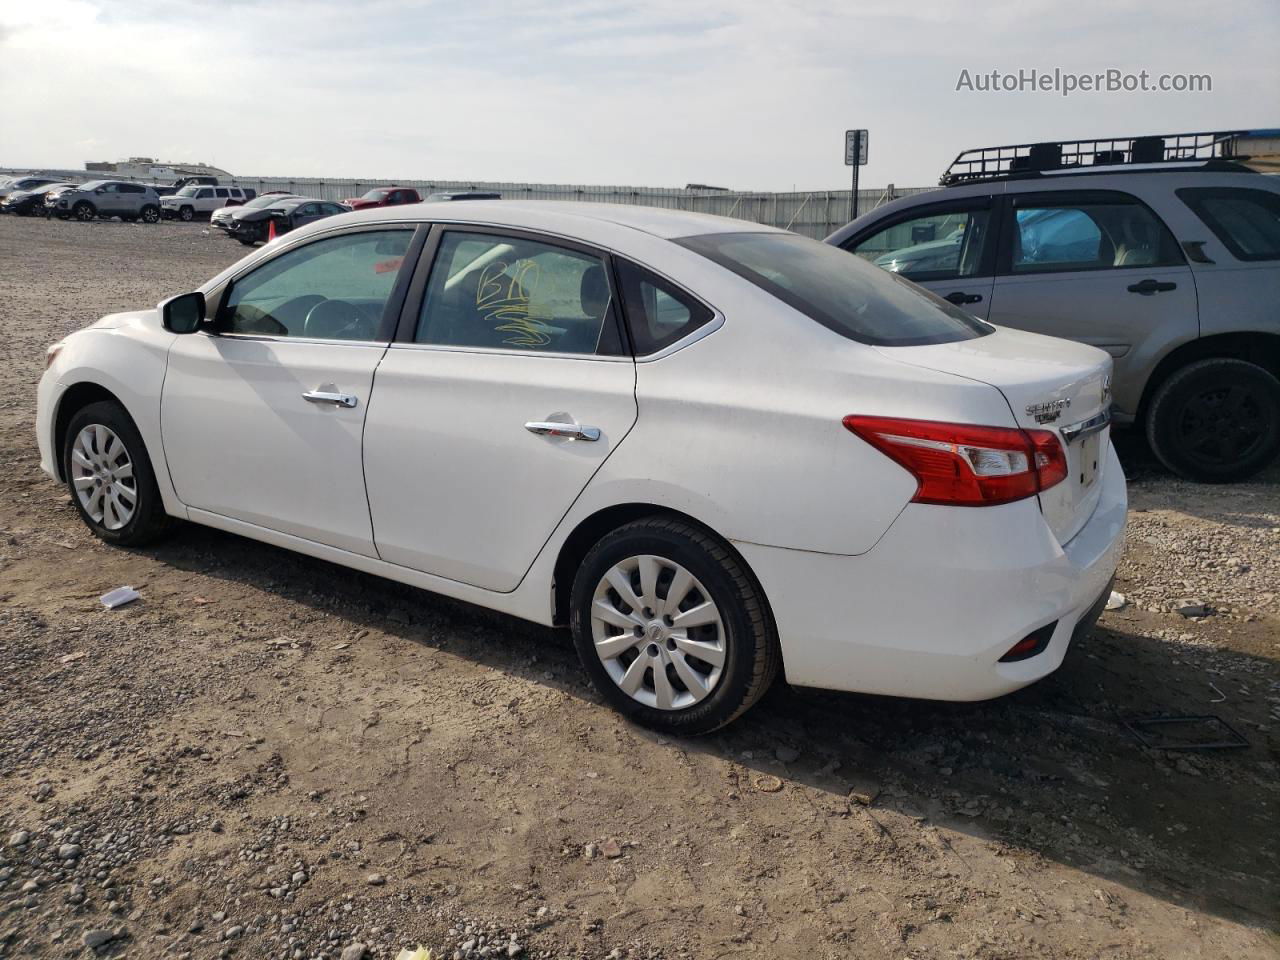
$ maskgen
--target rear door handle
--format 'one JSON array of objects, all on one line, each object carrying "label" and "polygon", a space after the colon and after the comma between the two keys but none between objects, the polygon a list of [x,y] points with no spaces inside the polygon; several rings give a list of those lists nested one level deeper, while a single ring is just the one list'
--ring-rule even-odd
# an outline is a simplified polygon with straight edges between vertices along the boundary
[{"label": "rear door handle", "polygon": [[955,305],[961,305],[977,303],[983,300],[982,294],[973,294],[957,291],[949,294],[945,297],[947,301]]},{"label": "rear door handle", "polygon": [[1145,296],[1160,292],[1167,292],[1176,289],[1176,283],[1172,282],[1159,282],[1153,279],[1148,278],[1128,286],[1127,290],[1132,293],[1136,293]]},{"label": "rear door handle", "polygon": [[344,408],[353,408],[357,406],[357,397],[350,395],[320,390],[314,390],[302,393],[302,397],[310,403],[323,404],[329,404]]},{"label": "rear door handle", "polygon": [[600,429],[592,426],[586,426],[573,423],[547,421],[543,422],[534,421],[525,423],[525,429],[537,435],[557,437],[575,440],[598,441],[601,435]]}]

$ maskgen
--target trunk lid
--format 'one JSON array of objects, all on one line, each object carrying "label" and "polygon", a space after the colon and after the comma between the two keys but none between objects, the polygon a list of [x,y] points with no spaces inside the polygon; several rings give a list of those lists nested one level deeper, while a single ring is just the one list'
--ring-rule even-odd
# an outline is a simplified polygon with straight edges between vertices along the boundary
[{"label": "trunk lid", "polygon": [[1068,478],[1039,494],[1042,512],[1060,544],[1065,544],[1085,525],[1098,503],[1111,438],[1106,416],[1110,406],[1111,356],[1094,347],[998,326],[995,333],[975,339],[937,345],[875,348],[882,354],[903,363],[957,375],[991,385],[1003,394],[1018,427],[1055,432],[1067,456]]}]

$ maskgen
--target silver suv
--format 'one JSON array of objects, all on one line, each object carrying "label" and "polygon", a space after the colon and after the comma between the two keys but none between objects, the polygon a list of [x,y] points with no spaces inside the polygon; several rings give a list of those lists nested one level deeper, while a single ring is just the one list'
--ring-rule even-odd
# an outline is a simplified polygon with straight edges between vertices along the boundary
[{"label": "silver suv", "polygon": [[126,221],[142,220],[147,223],[158,223],[161,217],[160,200],[155,190],[149,186],[125,181],[98,180],[88,182],[75,189],[64,191],[50,197],[53,215],[65,219],[71,217],[83,221],[117,216]]},{"label": "silver suv", "polygon": [[991,322],[1099,346],[1115,359],[1112,414],[1116,422],[1141,425],[1158,459],[1180,476],[1208,482],[1238,481],[1264,468],[1280,451],[1280,178],[1251,171],[1232,152],[1240,132],[1019,145],[966,151],[947,169],[942,189],[899,199],[862,217],[828,237],[827,241],[912,280]]}]

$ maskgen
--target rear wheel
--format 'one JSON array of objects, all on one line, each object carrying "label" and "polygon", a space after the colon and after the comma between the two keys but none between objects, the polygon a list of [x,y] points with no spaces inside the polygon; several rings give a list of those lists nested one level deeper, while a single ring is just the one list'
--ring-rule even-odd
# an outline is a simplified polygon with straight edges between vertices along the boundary
[{"label": "rear wheel", "polygon": [[778,642],[759,586],[723,543],[700,528],[679,520],[655,517],[632,522],[607,535],[587,554],[576,575],[571,593],[571,626],[579,655],[595,686],[614,708],[648,727],[679,734],[694,735],[712,732],[740,716],[762,696],[777,674],[780,661]]},{"label": "rear wheel", "polygon": [[157,538],[168,525],[153,472],[140,434],[128,414],[115,402],[101,401],[88,405],[73,415],[67,429],[63,452],[63,466],[72,501],[84,522],[95,535],[109,543],[125,546],[143,545]]},{"label": "rear wheel", "polygon": [[1245,479],[1267,466],[1280,452],[1280,380],[1256,364],[1233,358],[1213,358],[1192,363],[1173,374],[1157,389],[1148,412],[1146,430],[1151,449],[1168,468],[1183,477],[1202,482],[1231,482]]},{"label": "rear wheel", "polygon": [[141,218],[145,223],[152,224],[158,223],[161,219],[159,207],[152,205],[147,205],[142,208],[141,212]]},{"label": "rear wheel", "polygon": [[73,208],[73,213],[76,219],[85,222],[93,220],[97,214],[93,205],[87,201],[79,201]]}]

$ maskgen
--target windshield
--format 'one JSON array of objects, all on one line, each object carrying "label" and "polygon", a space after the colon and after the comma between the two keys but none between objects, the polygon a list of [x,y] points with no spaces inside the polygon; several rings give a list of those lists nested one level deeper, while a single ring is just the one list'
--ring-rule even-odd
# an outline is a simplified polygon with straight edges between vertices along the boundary
[{"label": "windshield", "polygon": [[389,192],[388,190],[374,189],[362,195],[360,199],[371,200],[380,200],[385,198]]},{"label": "windshield", "polygon": [[81,189],[86,190],[92,190],[108,182],[104,180],[93,180],[82,184]]},{"label": "windshield", "polygon": [[185,186],[176,193],[175,196],[182,197],[195,197],[199,188],[195,186]]},{"label": "windshield", "polygon": [[242,204],[240,209],[249,208],[260,208],[272,205],[274,203],[278,203],[290,197],[273,194],[274,195],[259,196]]},{"label": "windshield", "polygon": [[682,238],[674,241],[729,269],[834,332],[863,343],[886,346],[922,345],[971,339],[990,333],[990,326],[900,276],[886,272],[838,248],[789,233],[724,233]]}]

